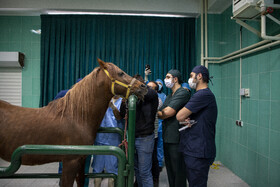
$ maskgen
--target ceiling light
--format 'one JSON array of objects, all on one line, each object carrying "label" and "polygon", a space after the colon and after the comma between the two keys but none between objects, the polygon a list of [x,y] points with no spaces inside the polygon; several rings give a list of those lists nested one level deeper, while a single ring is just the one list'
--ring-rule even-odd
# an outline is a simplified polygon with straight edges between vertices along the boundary
[{"label": "ceiling light", "polygon": [[122,13],[104,12],[92,12],[74,11],[58,11],[52,10],[54,11],[47,11],[47,14],[52,15],[112,15],[129,16],[140,16],[157,17],[191,17],[187,15],[173,14],[167,14],[149,13]]}]

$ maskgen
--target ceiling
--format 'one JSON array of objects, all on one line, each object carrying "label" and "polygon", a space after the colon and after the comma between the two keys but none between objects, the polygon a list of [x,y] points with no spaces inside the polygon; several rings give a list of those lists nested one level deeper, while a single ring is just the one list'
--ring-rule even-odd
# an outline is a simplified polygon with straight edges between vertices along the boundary
[{"label": "ceiling", "polygon": [[[201,0],[100,0],[43,0],[0,0],[0,15],[6,15],[29,16],[37,16],[42,14],[46,14],[50,11],[78,11],[83,13],[87,12],[91,12],[120,13],[139,13],[162,14],[174,14],[179,15],[197,17],[200,13],[200,9]],[[232,4],[232,0],[208,0],[208,12],[216,14],[222,13],[226,9]]]}]

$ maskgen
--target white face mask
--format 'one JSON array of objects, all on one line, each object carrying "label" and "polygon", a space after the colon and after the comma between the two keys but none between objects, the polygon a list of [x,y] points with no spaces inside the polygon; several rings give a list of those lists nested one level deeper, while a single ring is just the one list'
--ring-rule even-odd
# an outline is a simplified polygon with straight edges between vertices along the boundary
[{"label": "white face mask", "polygon": [[174,85],[174,81],[173,83],[171,78],[169,79],[164,79],[165,84],[167,88],[172,88]]},{"label": "white face mask", "polygon": [[189,78],[188,83],[190,87],[190,88],[195,89],[196,89],[197,83],[192,82],[194,81],[194,78]]}]

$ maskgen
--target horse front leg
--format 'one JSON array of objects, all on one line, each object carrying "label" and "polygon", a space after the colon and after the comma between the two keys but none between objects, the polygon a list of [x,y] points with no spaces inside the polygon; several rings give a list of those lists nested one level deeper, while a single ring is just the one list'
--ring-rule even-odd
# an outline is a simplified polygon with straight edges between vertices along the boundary
[{"label": "horse front leg", "polygon": [[77,186],[78,187],[83,187],[85,183],[85,172],[86,158],[82,158],[80,162],[81,166],[78,171],[77,174],[76,178]]},{"label": "horse front leg", "polygon": [[[79,158],[68,160],[63,160],[63,164],[62,175],[61,180],[62,178],[62,187],[73,187],[74,181],[77,175],[81,175],[81,171],[83,171],[84,162],[84,158],[78,157]],[[77,181],[77,186],[80,187],[81,187],[85,184],[80,180]]]}]

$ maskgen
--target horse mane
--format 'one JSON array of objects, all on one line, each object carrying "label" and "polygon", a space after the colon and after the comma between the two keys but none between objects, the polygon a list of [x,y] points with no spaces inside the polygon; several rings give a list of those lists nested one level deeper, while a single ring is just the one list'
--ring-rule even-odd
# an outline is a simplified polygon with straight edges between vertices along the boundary
[{"label": "horse mane", "polygon": [[87,121],[91,116],[87,116],[88,112],[92,110],[94,101],[92,95],[96,95],[94,94],[97,84],[94,82],[97,80],[97,76],[100,70],[100,67],[97,67],[89,74],[85,77],[79,82],[74,85],[66,94],[65,96],[61,98],[50,103],[52,110],[56,112],[56,116],[61,118],[66,117],[71,119],[72,120],[77,121],[82,123]]}]

